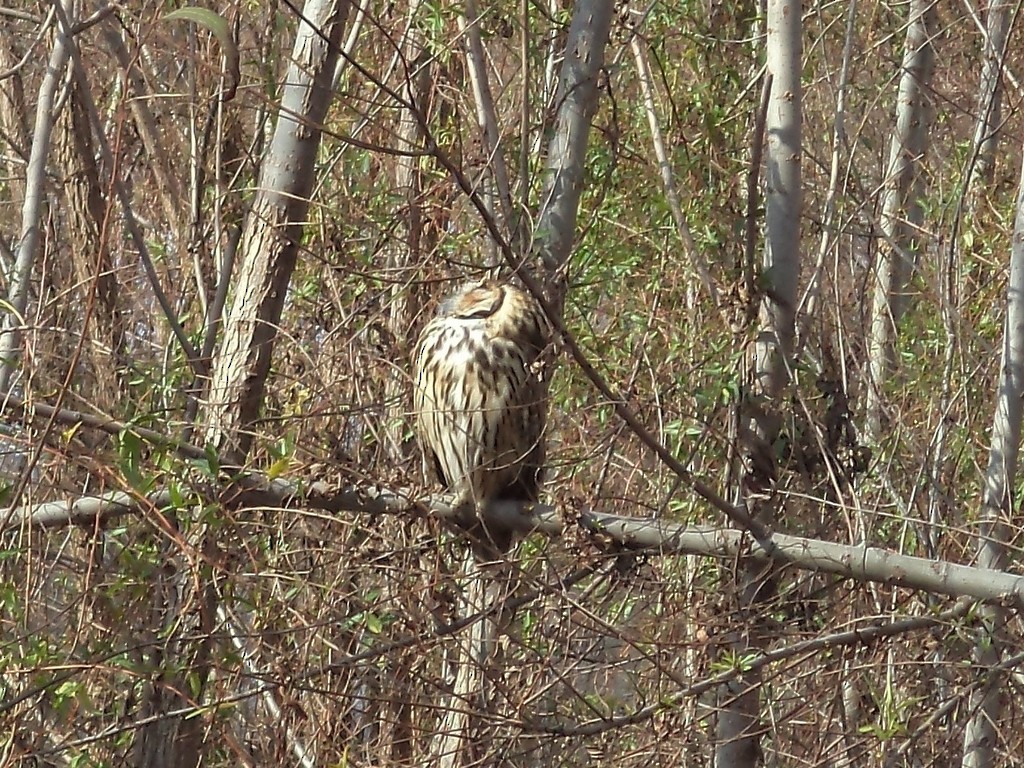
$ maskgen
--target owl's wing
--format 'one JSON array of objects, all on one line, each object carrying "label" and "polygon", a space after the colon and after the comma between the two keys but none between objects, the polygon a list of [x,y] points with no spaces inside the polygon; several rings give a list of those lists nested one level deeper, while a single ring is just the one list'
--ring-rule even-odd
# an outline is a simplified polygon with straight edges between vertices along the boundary
[{"label": "owl's wing", "polygon": [[483,431],[482,416],[479,410],[470,411],[462,404],[451,398],[458,387],[448,390],[449,397],[445,398],[443,392],[436,388],[436,382],[427,378],[418,387],[416,398],[416,431],[419,436],[428,466],[436,474],[436,479],[449,490],[455,492],[475,491],[471,486],[473,482],[472,470],[480,464],[480,435]]},{"label": "owl's wing", "polygon": [[498,494],[500,498],[523,501],[538,501],[546,457],[544,436],[547,408],[547,395],[545,383],[525,367],[521,378],[511,389],[511,395],[505,406],[505,421],[501,430],[503,439],[509,441],[501,452],[514,466],[514,471],[508,475]]}]

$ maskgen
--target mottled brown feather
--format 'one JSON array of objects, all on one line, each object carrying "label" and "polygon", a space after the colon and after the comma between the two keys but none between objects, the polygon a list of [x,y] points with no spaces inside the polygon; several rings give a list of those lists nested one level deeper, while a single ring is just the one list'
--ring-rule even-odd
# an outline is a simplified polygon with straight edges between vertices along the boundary
[{"label": "mottled brown feather", "polygon": [[[512,286],[488,280],[467,285],[445,300],[421,334],[414,354],[414,405],[416,434],[440,482],[458,495],[460,502],[482,508],[494,500],[537,501],[545,462],[544,433],[547,409],[547,391],[538,362],[550,336],[545,315],[531,295]],[[512,539],[508,533],[488,530],[489,537],[499,549],[506,549]]]}]

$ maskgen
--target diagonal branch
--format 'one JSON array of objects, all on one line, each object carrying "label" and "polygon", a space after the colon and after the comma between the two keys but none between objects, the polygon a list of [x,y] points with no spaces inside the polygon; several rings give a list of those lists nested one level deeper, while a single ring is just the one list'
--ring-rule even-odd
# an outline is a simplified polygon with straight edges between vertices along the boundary
[{"label": "diagonal branch", "polygon": [[683,211],[678,189],[657,113],[654,90],[650,66],[639,35],[633,35],[630,43],[634,57],[638,83],[640,87],[653,145],[664,189],[665,197],[670,209],[685,254],[712,302],[717,308],[722,302],[714,283],[707,261],[700,252],[690,230]]}]

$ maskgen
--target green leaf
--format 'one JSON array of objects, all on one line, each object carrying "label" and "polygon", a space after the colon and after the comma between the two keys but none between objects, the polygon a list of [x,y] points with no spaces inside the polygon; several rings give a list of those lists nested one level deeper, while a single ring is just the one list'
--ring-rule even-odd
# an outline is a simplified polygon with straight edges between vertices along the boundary
[{"label": "green leaf", "polygon": [[209,9],[195,6],[189,6],[172,11],[163,17],[166,21],[184,21],[194,23],[210,31],[219,41],[226,59],[227,85],[223,97],[226,101],[232,99],[240,79],[240,66],[238,49],[230,29],[228,22],[224,17]]},{"label": "green leaf", "polygon": [[365,616],[365,624],[368,631],[374,634],[380,634],[383,628],[383,624],[379,616],[373,613],[367,613]]},{"label": "green leaf", "polygon": [[189,6],[172,11],[163,18],[167,21],[175,21],[180,20],[195,23],[207,29],[217,38],[225,49],[234,48],[234,42],[230,34],[228,22],[224,17],[209,9],[193,6]]},{"label": "green leaf", "polygon": [[287,457],[283,457],[272,463],[267,472],[267,476],[271,481],[287,473],[291,465],[291,460]]}]

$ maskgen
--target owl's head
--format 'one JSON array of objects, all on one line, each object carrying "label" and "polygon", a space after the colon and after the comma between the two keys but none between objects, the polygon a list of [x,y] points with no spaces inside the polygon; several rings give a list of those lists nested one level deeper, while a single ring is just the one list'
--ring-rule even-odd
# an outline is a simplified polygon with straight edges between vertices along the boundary
[{"label": "owl's head", "polygon": [[503,339],[528,352],[528,357],[534,357],[545,348],[550,338],[550,329],[546,316],[533,295],[512,285],[491,279],[466,284],[442,302],[438,309],[436,321],[443,323],[451,328],[460,327],[483,333],[492,340]]},{"label": "owl's head", "polygon": [[465,284],[441,303],[438,310],[438,316],[464,319],[484,319],[492,316],[500,310],[506,298],[507,287],[491,279]]}]

